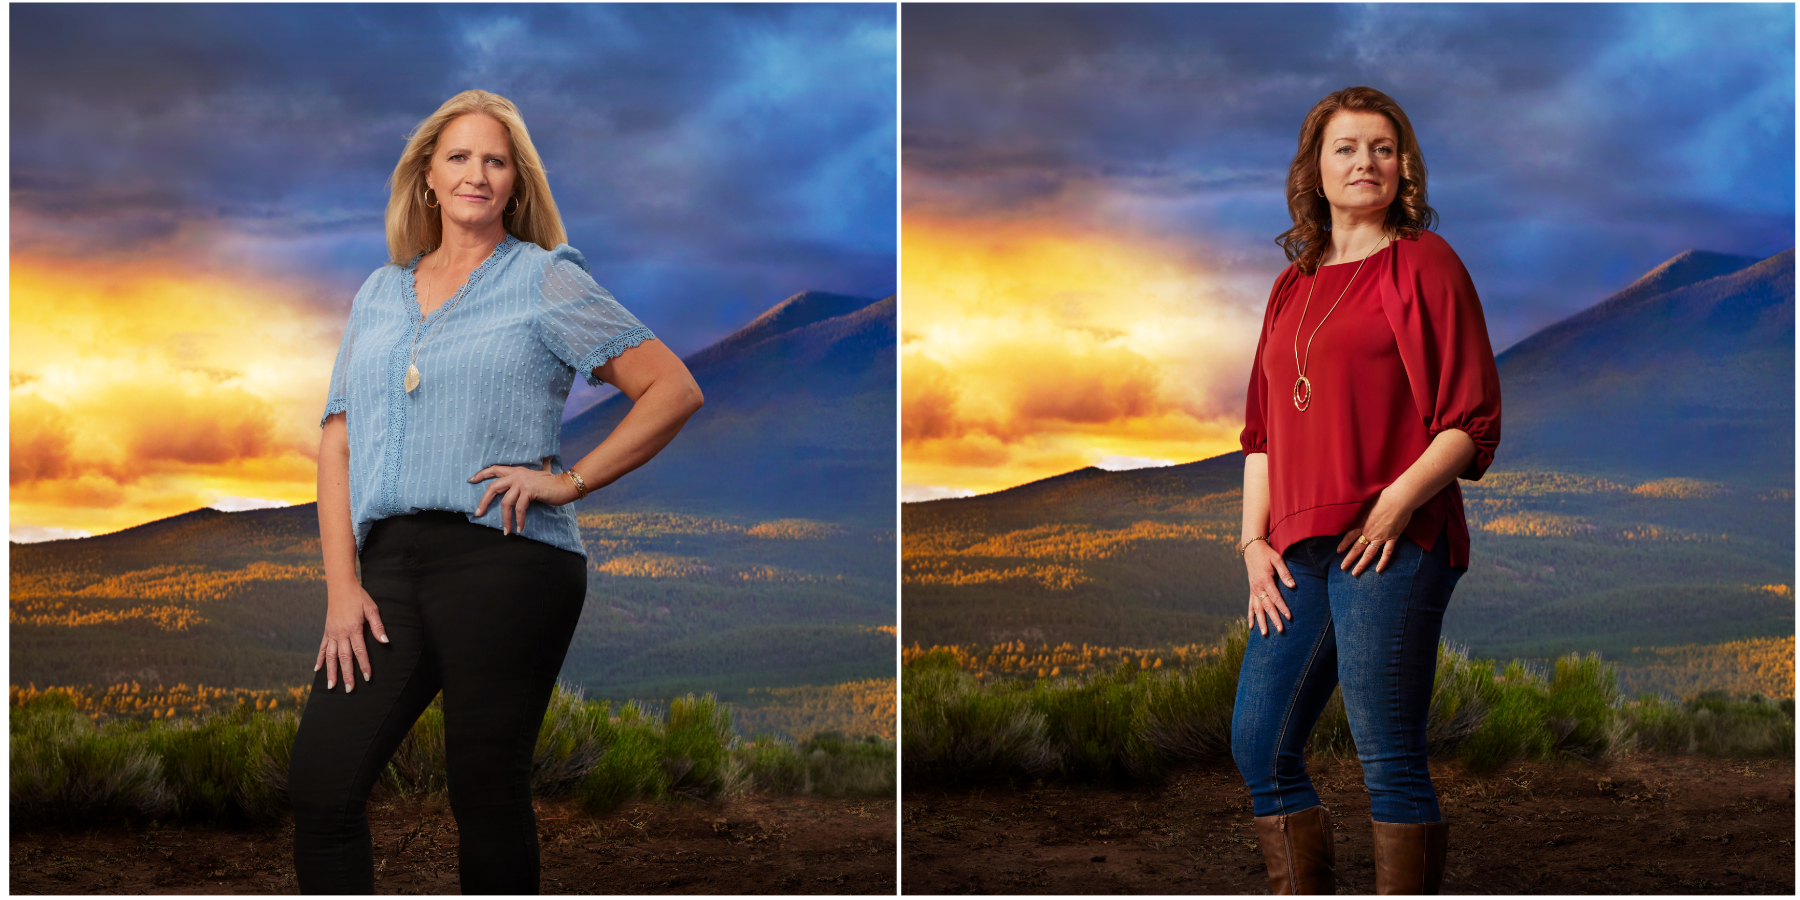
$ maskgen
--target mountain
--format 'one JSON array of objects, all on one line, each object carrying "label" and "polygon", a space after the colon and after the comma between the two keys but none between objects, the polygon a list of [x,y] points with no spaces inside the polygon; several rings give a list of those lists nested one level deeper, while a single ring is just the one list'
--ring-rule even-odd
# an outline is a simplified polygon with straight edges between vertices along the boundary
[{"label": "mountain", "polygon": [[1763,260],[1698,251],[1678,255],[1602,302],[1538,331],[1497,356],[1503,396],[1502,438],[1492,471],[1553,470],[1628,477],[1687,476],[1750,485],[1792,486],[1794,467],[1794,251],[1790,249]]},{"label": "mountain", "polygon": [[[590,554],[588,599],[561,676],[594,696],[656,698],[703,690],[742,700],[749,690],[893,676],[894,587],[895,302],[811,292],[789,298],[725,339],[687,359],[707,398],[705,407],[653,462],[593,494],[577,509]],[[92,538],[12,545],[9,576],[10,674],[14,684],[204,683],[213,686],[271,688],[309,681],[325,608],[316,504],[232,513],[203,509]],[[605,437],[630,406],[622,395],[564,423],[564,460],[577,460]]]},{"label": "mountain", "polygon": [[[1502,441],[1494,464],[1480,482],[1461,482],[1475,547],[1445,618],[1445,636],[1479,655],[1537,657],[1597,648],[1612,659],[1640,648],[1793,634],[1794,256],[1792,249],[1764,260],[1693,251],[1676,256],[1613,296],[1530,336],[1498,356],[1503,395]],[[1117,472],[1086,468],[986,495],[903,505],[903,641],[927,645],[1013,641],[1155,647],[1209,641],[1244,614],[1247,588],[1234,548],[1240,532],[1242,459],[1236,452],[1184,465]]]},{"label": "mountain", "polygon": [[[650,462],[580,502],[582,511],[655,510],[852,522],[871,527],[892,526],[895,495],[895,425],[896,300],[891,296],[880,301],[811,291],[788,298],[736,332],[684,360],[705,394],[705,405],[666,449]],[[630,399],[618,394],[563,424],[564,461],[573,462],[599,444],[630,410]]]}]

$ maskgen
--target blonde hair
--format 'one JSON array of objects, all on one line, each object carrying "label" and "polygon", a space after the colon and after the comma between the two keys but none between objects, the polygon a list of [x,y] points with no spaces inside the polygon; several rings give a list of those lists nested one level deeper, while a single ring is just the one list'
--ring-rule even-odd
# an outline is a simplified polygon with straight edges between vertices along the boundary
[{"label": "blonde hair", "polygon": [[568,239],[548,184],[545,170],[516,106],[504,97],[484,90],[468,90],[451,97],[413,130],[389,181],[390,197],[386,212],[386,234],[391,264],[406,265],[417,255],[435,249],[442,241],[441,211],[425,204],[425,179],[442,130],[454,119],[472,112],[495,118],[509,134],[515,174],[513,197],[517,201],[514,213],[503,217],[508,233],[550,251]]}]

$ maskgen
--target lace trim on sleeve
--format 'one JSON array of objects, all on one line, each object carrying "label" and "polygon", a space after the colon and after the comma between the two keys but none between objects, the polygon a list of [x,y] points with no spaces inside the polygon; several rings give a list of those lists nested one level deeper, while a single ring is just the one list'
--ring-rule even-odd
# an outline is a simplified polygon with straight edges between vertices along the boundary
[{"label": "lace trim on sleeve", "polygon": [[655,337],[648,327],[638,327],[612,338],[584,356],[576,368],[591,386],[600,386],[603,382],[593,374],[594,370],[620,355],[626,350],[636,347],[644,341]]},{"label": "lace trim on sleeve", "polygon": [[334,414],[342,412],[347,412],[348,404],[347,398],[334,398],[329,400],[320,421],[320,427],[323,428],[327,419]]}]

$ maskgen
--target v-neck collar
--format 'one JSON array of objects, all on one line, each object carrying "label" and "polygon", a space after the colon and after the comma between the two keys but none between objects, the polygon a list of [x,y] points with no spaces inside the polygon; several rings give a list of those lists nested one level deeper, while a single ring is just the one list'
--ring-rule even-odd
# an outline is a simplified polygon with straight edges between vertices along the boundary
[{"label": "v-neck collar", "polygon": [[422,306],[416,294],[416,267],[425,253],[418,253],[404,268],[402,282],[403,294],[407,302],[411,321],[421,324],[430,322],[438,318],[472,288],[488,270],[506,256],[521,242],[509,232],[504,239],[496,245],[487,258],[470,273],[456,293],[439,305],[427,316],[422,313]]}]

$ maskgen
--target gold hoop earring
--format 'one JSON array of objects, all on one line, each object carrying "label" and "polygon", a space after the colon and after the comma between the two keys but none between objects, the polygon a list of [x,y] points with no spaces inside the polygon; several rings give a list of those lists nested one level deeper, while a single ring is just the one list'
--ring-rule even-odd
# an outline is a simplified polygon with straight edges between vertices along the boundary
[{"label": "gold hoop earring", "polygon": [[503,211],[505,215],[511,215],[517,212],[518,206],[518,199],[516,195],[511,197],[507,208]]},{"label": "gold hoop earring", "polygon": [[428,187],[428,188],[424,195],[424,203],[429,208],[437,208],[440,204],[432,202],[433,199],[434,189]]},{"label": "gold hoop earring", "polygon": [[1315,190],[1318,196],[1322,198],[1326,196],[1322,193],[1322,186],[1320,187],[1316,187]]}]

